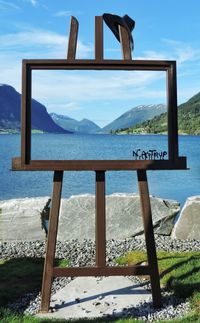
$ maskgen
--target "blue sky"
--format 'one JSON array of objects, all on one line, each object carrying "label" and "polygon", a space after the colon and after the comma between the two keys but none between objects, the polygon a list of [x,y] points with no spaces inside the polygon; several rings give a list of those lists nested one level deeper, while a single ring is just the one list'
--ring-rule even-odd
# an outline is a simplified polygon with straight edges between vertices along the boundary
[{"label": "blue sky", "polygon": [[[122,16],[127,14],[135,20],[136,24],[133,34],[135,46],[133,54],[134,59],[171,59],[177,61],[178,103],[184,102],[200,90],[200,1],[172,0],[136,0],[103,0],[99,1],[85,0],[59,0],[55,1],[35,0],[0,0],[0,83],[10,84],[21,92],[21,59],[26,58],[66,58],[70,16],[74,15],[79,20],[79,29],[77,58],[94,59],[94,17],[107,12]],[[49,112],[54,112],[70,116],[79,120],[86,117],[96,122],[102,126],[110,122],[124,112],[140,104],[165,103],[165,74],[157,72],[135,72],[131,73],[103,72],[60,72],[52,71],[46,72],[42,71],[33,73],[33,97],[45,105]],[[109,29],[105,25],[104,30],[104,40],[105,58],[121,59],[121,52],[119,44]]]}]

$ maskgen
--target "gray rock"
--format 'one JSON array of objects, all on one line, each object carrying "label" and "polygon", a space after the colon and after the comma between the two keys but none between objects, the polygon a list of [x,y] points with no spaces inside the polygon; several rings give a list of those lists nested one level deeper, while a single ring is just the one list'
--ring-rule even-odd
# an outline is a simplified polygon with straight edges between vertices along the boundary
[{"label": "gray rock", "polygon": [[200,195],[198,196],[194,196],[190,197],[187,199],[185,204],[176,223],[172,232],[172,238],[183,239],[191,239],[200,240]]},{"label": "gray rock", "polygon": [[[45,234],[41,227],[40,213],[48,200],[48,197],[42,197],[38,198],[32,198],[9,200],[0,202],[0,240],[4,241],[17,240],[41,240],[45,239]],[[77,196],[72,196],[68,199],[62,199],[58,233],[58,240],[62,241],[67,240],[76,239],[80,240],[87,239],[95,239],[95,195],[79,195]],[[106,224],[107,230],[106,235],[107,239],[123,239],[138,235],[143,233],[143,224],[141,216],[140,199],[138,195],[134,194],[124,194],[119,193],[106,196]],[[160,198],[151,197],[151,203],[154,227],[155,227],[155,233],[159,234],[170,235],[175,217],[179,211],[179,203],[172,200],[164,200]]]},{"label": "gray rock", "polygon": [[45,240],[45,232],[42,230],[41,225],[40,213],[45,205],[49,197],[38,197],[36,198],[31,198],[15,199],[0,201],[0,240],[5,241],[13,240],[17,241],[28,240]]}]

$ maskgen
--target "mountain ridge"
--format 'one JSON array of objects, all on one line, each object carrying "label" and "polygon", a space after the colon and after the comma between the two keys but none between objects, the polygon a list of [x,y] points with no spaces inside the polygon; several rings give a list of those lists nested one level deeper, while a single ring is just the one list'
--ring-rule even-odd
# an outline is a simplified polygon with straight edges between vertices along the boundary
[{"label": "mountain ridge", "polygon": [[90,120],[85,118],[79,121],[70,117],[63,115],[54,113],[50,113],[50,115],[54,121],[54,122],[60,126],[64,129],[69,129],[67,130],[79,133],[86,133],[90,134],[98,132],[101,129],[97,124]]},{"label": "mountain ridge", "polygon": [[[184,103],[180,104],[178,108],[178,130],[179,134],[183,134],[200,135],[200,92],[196,94]],[[143,122],[123,130],[122,133],[131,133],[135,134],[146,133],[152,133],[156,134],[163,133],[167,133],[167,113],[162,113],[164,114],[159,115],[148,121]],[[120,131],[116,131],[116,133],[120,133]]]},{"label": "mountain ridge", "polygon": [[160,104],[139,105],[139,106],[134,107],[121,115],[110,123],[104,127],[102,128],[101,132],[105,133],[109,133],[117,130],[120,129],[128,127],[131,125],[139,123],[139,122],[151,119],[156,115],[158,115],[167,110],[165,105],[160,103]]},{"label": "mountain ridge", "polygon": [[[12,86],[5,84],[0,84],[0,129],[3,133],[6,129],[12,132],[19,132],[21,124],[21,94],[15,90]],[[31,111],[32,113],[31,117],[32,121],[32,129],[36,129],[36,130],[44,132],[61,133],[71,133],[63,129],[56,124],[49,115],[45,106],[34,99],[32,99],[32,107]]]}]

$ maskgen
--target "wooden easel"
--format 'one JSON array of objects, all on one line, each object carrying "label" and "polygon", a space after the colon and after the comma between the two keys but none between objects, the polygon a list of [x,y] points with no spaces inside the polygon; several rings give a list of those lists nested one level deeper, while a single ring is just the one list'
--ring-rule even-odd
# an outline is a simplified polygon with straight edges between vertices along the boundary
[{"label": "wooden easel", "polygon": [[[106,267],[106,248],[105,193],[105,172],[109,169],[123,169],[123,163],[120,164],[120,161],[105,162],[104,167],[102,162],[93,163],[90,161],[86,161],[81,168],[75,164],[66,169],[66,162],[64,167],[61,166],[54,169],[53,189],[52,198],[52,205],[50,213],[49,227],[47,241],[46,253],[43,276],[41,304],[41,312],[45,312],[49,311],[52,281],[54,277],[79,276],[101,276],[124,275],[149,275],[151,283],[153,303],[154,307],[158,307],[162,306],[160,285],[153,228],[151,208],[149,194],[146,170],[149,167],[141,167],[141,163],[133,167],[131,162],[127,164],[125,170],[132,168],[137,171],[137,175],[141,205],[142,214],[144,226],[144,233],[146,242],[148,265],[139,265],[124,267]],[[96,267],[79,267],[63,268],[55,267],[54,263],[56,244],[59,216],[61,197],[63,177],[64,170],[69,170],[71,167],[75,170],[79,170],[85,167],[88,170],[95,171],[96,175],[96,252]],[[94,63],[99,66],[104,62],[103,55],[103,20],[101,15],[95,18],[95,58]],[[72,16],[70,26],[70,32],[68,46],[67,61],[73,65],[75,61],[77,43],[78,27],[78,21]],[[127,31],[124,27],[119,26],[120,37],[120,41],[122,49],[123,61],[132,61],[130,43]],[[28,161],[24,160],[24,163],[28,165]]]}]

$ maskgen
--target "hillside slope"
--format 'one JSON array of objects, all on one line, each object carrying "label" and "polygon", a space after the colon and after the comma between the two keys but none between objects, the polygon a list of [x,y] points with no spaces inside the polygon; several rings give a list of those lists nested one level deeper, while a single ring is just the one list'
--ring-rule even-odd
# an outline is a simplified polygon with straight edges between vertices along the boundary
[{"label": "hillside slope", "polygon": [[[21,95],[11,86],[5,84],[1,84],[0,87],[0,130],[5,131],[5,130],[18,131],[20,130],[21,106]],[[54,122],[48,113],[45,106],[32,98],[32,129],[36,129],[43,132],[62,133],[68,133],[70,132],[63,129]]]},{"label": "hillside slope", "polygon": [[[179,134],[185,134],[200,135],[200,92],[195,95],[186,102],[180,105],[178,109],[178,128]],[[155,117],[151,120],[132,126],[128,128],[124,129],[124,132],[129,133],[163,133],[167,132],[167,113],[164,113]]]},{"label": "hillside slope", "polygon": [[101,132],[106,133],[117,130],[118,129],[127,128],[134,125],[153,118],[154,116],[159,115],[164,112],[166,111],[166,106],[162,104],[154,105],[150,104],[152,105],[143,105],[137,106],[133,108],[126,112],[109,124],[103,128],[102,128]]},{"label": "hillside slope", "polygon": [[55,123],[60,126],[64,129],[66,129],[70,131],[81,133],[87,133],[89,134],[98,132],[101,128],[98,125],[91,121],[87,119],[82,119],[84,120],[78,121],[76,120],[67,116],[61,115],[54,113],[52,113],[50,114]]}]

